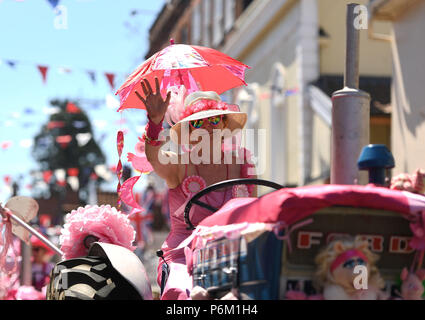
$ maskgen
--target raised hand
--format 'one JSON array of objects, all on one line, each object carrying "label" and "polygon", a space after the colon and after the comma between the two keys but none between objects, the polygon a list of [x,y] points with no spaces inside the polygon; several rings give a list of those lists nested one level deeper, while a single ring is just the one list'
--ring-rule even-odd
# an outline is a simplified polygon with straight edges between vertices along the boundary
[{"label": "raised hand", "polygon": [[147,112],[150,119],[154,122],[158,124],[163,118],[167,110],[171,95],[171,92],[168,92],[165,100],[164,101],[161,95],[160,90],[159,80],[155,76],[156,92],[154,93],[150,84],[148,80],[144,78],[141,82],[141,85],[146,98],[143,98],[136,90],[135,93],[142,102],[143,102],[146,107]]}]

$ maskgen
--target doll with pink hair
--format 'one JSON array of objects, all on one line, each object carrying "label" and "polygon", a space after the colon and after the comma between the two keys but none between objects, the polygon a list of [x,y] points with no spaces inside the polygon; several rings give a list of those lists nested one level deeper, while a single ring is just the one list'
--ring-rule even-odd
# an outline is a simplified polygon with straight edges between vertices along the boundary
[{"label": "doll with pink hair", "polygon": [[[386,300],[388,297],[382,290],[385,284],[376,266],[376,261],[378,260],[378,256],[372,253],[368,247],[368,243],[357,238],[353,239],[339,240],[333,241],[316,256],[316,263],[318,267],[316,274],[316,285],[323,293],[324,300]],[[367,271],[367,285],[365,289],[361,288],[359,289],[355,287],[355,278],[359,275],[354,272],[354,268],[359,265],[366,267]]]}]

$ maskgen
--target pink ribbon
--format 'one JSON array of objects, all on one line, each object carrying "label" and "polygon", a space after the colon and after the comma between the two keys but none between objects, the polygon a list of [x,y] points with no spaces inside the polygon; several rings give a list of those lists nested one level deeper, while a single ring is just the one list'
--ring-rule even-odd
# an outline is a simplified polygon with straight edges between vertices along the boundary
[{"label": "pink ribbon", "polygon": [[[289,228],[289,226],[283,221],[284,222],[279,222],[273,229],[274,232],[276,236],[279,240],[283,240],[287,243],[289,250],[289,252],[292,252],[292,248],[291,243],[290,236],[293,231],[301,227],[312,223],[313,219],[311,218],[293,225]],[[279,232],[283,229],[285,229],[285,233],[283,236],[279,235]]]},{"label": "pink ribbon", "polygon": [[340,254],[332,263],[330,267],[330,271],[332,272],[340,265],[349,259],[353,257],[359,257],[363,259],[366,263],[368,260],[367,258],[360,250],[356,249],[350,249],[352,250],[348,250]]},{"label": "pink ribbon", "polygon": [[[0,270],[7,274],[13,274],[17,269],[17,263],[15,258],[14,261],[13,267],[11,270],[7,270],[6,265],[6,261],[7,255],[9,248],[12,243],[12,225],[10,215],[10,210],[1,206],[0,207],[0,211],[2,218],[0,226],[0,230],[3,229],[3,225],[5,228],[5,234],[0,236],[0,244],[2,247],[0,254]],[[17,255],[13,247],[15,256]]]},{"label": "pink ribbon", "polygon": [[119,160],[117,166],[116,173],[118,178],[117,193],[118,194],[117,205],[118,210],[122,209],[121,208],[121,181],[123,170],[122,164],[121,161],[121,157],[124,145],[124,134],[121,130],[117,132],[117,149],[119,157]]}]

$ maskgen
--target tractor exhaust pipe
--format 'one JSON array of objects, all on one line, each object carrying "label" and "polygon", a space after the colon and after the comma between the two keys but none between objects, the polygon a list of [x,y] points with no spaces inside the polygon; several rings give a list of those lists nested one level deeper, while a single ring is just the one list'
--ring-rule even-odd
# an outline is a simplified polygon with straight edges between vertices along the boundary
[{"label": "tractor exhaust pipe", "polygon": [[351,3],[347,5],[346,34],[346,55],[344,79],[344,89],[333,92],[332,99],[332,136],[331,159],[331,184],[367,184],[368,181],[367,172],[359,172],[357,165],[357,160],[363,147],[369,143],[370,101],[370,95],[359,89],[359,29],[355,27],[355,9],[358,4]]}]

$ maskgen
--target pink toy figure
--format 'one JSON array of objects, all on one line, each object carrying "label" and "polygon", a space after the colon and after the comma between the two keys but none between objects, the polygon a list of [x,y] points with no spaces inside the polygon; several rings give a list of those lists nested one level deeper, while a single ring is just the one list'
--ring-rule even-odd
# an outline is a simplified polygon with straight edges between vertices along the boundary
[{"label": "pink toy figure", "polygon": [[[355,239],[353,240],[335,240],[328,245],[325,249],[320,252],[316,258],[316,264],[319,266],[316,274],[318,288],[323,290],[323,298],[326,300],[381,300],[387,298],[381,290],[384,286],[384,282],[380,275],[376,265],[378,257],[369,250],[367,242]],[[354,274],[354,268],[358,265],[362,265],[366,267],[368,272],[368,278],[367,289],[356,289],[354,285],[355,279],[359,274]]]},{"label": "pink toy figure", "polygon": [[392,178],[390,188],[393,189],[407,191],[419,194],[425,194],[425,171],[421,169],[417,169],[414,174],[410,175],[406,173],[400,174]]},{"label": "pink toy figure", "polygon": [[402,269],[401,278],[402,282],[401,289],[401,297],[405,300],[422,300],[422,296],[424,292],[424,288],[422,282],[425,278],[425,269],[420,269],[414,273],[407,270],[407,268]]},{"label": "pink toy figure", "polygon": [[[153,169],[146,157],[145,150],[144,142],[141,141],[136,144],[135,150],[135,154],[128,152],[127,157],[128,161],[132,164],[133,168],[137,171],[144,173],[153,171]],[[141,140],[140,137],[139,140]]]}]

